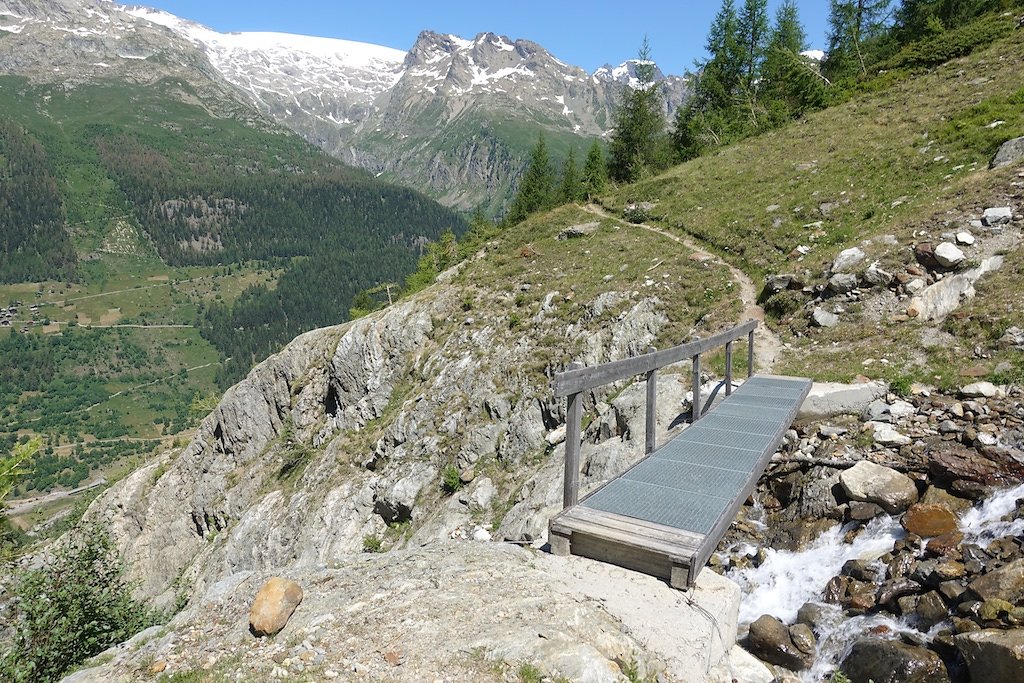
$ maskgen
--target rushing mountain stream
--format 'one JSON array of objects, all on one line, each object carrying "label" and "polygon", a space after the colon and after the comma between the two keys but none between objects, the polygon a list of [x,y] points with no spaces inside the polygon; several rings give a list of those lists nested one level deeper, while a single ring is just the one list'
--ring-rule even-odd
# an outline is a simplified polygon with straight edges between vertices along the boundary
[{"label": "rushing mountain stream", "polygon": [[[916,612],[899,617],[869,609],[854,617],[835,600],[826,600],[826,588],[835,577],[848,573],[845,569],[851,560],[866,561],[873,572],[880,590],[888,572],[884,555],[895,552],[894,545],[909,541],[911,554],[920,562],[927,556],[924,543],[908,535],[897,518],[883,513],[861,527],[855,522],[836,526],[824,532],[803,549],[795,552],[765,548],[758,556],[759,566],[730,570],[728,575],[741,586],[745,596],[740,611],[740,624],[749,625],[762,615],[772,615],[786,624],[802,622],[804,610],[812,611],[816,643],[813,664],[801,673],[802,681],[815,682],[828,678],[850,652],[855,642],[863,636],[870,635],[894,638],[923,645],[930,644],[937,634],[952,627],[948,618],[925,629]],[[962,548],[972,544],[985,549],[993,540],[1020,536],[1024,531],[1024,518],[1013,515],[1019,499],[1024,498],[1024,485],[996,492],[982,502],[959,515],[959,529],[963,533]],[[739,544],[729,551],[730,556],[750,555],[756,550],[748,544]]]}]

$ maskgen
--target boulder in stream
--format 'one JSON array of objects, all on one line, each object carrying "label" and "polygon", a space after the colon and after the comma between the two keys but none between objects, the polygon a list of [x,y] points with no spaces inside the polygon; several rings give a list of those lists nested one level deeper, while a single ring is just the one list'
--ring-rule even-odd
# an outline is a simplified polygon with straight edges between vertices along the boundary
[{"label": "boulder in stream", "polygon": [[937,654],[927,649],[903,643],[899,641],[876,638],[863,638],[855,643],[851,651],[840,665],[840,669],[846,674],[851,683],[940,683],[949,683],[950,679],[945,666]]},{"label": "boulder in stream", "polygon": [[918,493],[914,482],[907,476],[895,470],[863,459],[852,467],[839,475],[840,483],[850,499],[878,504],[889,513],[893,514],[903,511],[918,500]]}]

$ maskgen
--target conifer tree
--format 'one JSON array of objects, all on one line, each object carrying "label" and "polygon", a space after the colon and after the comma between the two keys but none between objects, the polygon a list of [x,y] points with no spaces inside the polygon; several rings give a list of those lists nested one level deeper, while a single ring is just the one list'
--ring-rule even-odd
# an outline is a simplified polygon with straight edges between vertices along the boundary
[{"label": "conifer tree", "polygon": [[799,19],[795,0],[785,0],[778,9],[772,30],[763,70],[764,86],[761,93],[766,107],[771,113],[775,124],[779,124],[806,111],[823,107],[825,103],[825,83],[818,70],[818,65],[801,53],[807,48],[806,35]]},{"label": "conifer tree", "polygon": [[505,222],[511,224],[519,223],[531,213],[550,207],[555,197],[556,180],[543,134],[540,134],[531,156],[531,160],[521,180]]},{"label": "conifer tree", "polygon": [[604,191],[607,183],[607,168],[600,144],[595,138],[587,155],[582,176],[583,191],[587,200],[592,199]]},{"label": "conifer tree", "polygon": [[832,79],[867,73],[868,58],[866,54],[868,42],[879,37],[884,33],[885,23],[888,18],[891,0],[830,0],[829,29],[829,44],[826,58],[822,66],[827,75]]},{"label": "conifer tree", "polygon": [[747,92],[751,93],[761,74],[761,68],[765,57],[767,42],[769,38],[767,8],[767,0],[745,0],[737,21],[737,35],[741,43],[742,69],[743,86]]},{"label": "conifer tree", "polygon": [[636,62],[636,85],[624,87],[622,98],[615,115],[614,129],[609,146],[609,174],[612,179],[623,182],[633,182],[646,175],[663,169],[667,164],[665,129],[662,94],[659,84],[655,80],[655,65],[651,58],[649,42],[645,37]]},{"label": "conifer tree", "polygon": [[579,170],[577,166],[575,155],[575,149],[570,147],[568,154],[563,166],[562,181],[560,194],[562,203],[575,203],[581,201],[584,197],[584,190]]}]

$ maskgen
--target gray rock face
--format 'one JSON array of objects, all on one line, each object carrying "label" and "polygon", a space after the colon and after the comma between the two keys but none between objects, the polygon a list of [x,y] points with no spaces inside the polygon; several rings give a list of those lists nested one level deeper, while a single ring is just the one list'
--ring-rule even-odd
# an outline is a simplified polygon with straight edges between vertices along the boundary
[{"label": "gray rock face", "polygon": [[1012,165],[1021,161],[1024,157],[1024,137],[1019,137],[1005,141],[999,148],[990,163],[990,168],[995,169]]},{"label": "gray rock face", "polygon": [[839,477],[841,485],[851,499],[878,504],[891,514],[901,512],[918,500],[918,493],[913,481],[908,477],[892,469],[862,459],[853,467],[842,472]]},{"label": "gray rock face", "polygon": [[976,293],[973,285],[984,275],[1001,268],[1003,263],[1003,256],[994,256],[984,260],[978,267],[947,277],[921,290],[912,300],[907,310],[908,315],[925,320],[941,320],[959,307],[962,300],[973,298]]},{"label": "gray rock face", "polygon": [[972,681],[1017,681],[1024,680],[1024,629],[998,630],[986,629],[962,634],[955,638],[956,645],[966,662]]},{"label": "gray rock face", "polygon": [[[254,594],[270,574],[244,571],[211,586],[170,623],[148,639],[111,651],[102,664],[78,673],[78,683],[136,680],[155,661],[175,662],[176,670],[244,670],[246,680],[265,681],[305,677],[293,662],[316,663],[318,679],[502,681],[502,671],[513,672],[528,661],[549,676],[590,683],[615,683],[624,679],[622,664],[634,661],[645,679],[698,680],[730,650],[735,639],[721,636],[735,633],[739,588],[711,572],[704,572],[691,596],[697,606],[686,605],[671,588],[653,578],[618,569],[608,571],[583,558],[557,558],[507,544],[450,543],[380,554],[351,554],[334,559],[329,567],[310,567],[292,576],[305,587],[305,598],[276,639],[254,646],[245,615]],[[429,629],[413,625],[430,622]],[[658,608],[673,603],[672,611]]]}]

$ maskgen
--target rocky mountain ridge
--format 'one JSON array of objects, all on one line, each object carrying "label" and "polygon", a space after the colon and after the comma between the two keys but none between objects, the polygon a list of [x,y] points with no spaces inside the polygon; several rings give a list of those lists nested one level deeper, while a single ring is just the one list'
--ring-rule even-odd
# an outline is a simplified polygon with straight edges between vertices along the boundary
[{"label": "rocky mountain ridge", "polygon": [[[101,0],[24,1],[0,3],[0,30],[14,50],[0,49],[0,71],[67,83],[122,77],[139,82],[191,68],[228,87],[230,98],[242,100],[342,160],[423,191],[449,205],[468,210],[481,206],[494,213],[508,200],[539,130],[544,130],[557,157],[575,145],[580,158],[590,139],[607,136],[619,91],[630,84],[634,62],[591,74],[561,61],[538,44],[484,32],[471,40],[424,30],[408,52],[350,41],[275,33],[222,33],[165,12]],[[689,93],[686,78],[660,76],[669,114]]]}]

